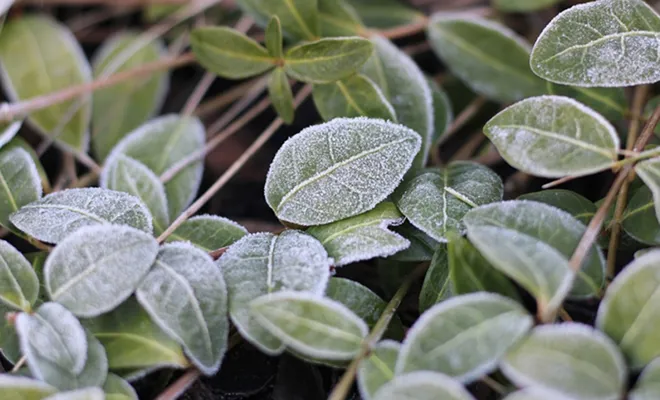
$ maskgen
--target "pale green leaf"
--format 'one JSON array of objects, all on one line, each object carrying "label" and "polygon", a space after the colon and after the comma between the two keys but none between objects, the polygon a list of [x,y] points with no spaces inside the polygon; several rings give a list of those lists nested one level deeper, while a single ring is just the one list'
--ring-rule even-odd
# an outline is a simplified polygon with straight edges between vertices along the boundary
[{"label": "pale green leaf", "polygon": [[639,163],[635,166],[635,171],[652,192],[655,206],[655,210],[657,219],[660,220],[660,158],[654,158],[654,159],[643,161]]},{"label": "pale green leaf", "polygon": [[551,189],[525,194],[517,198],[520,200],[529,200],[544,203],[558,208],[569,213],[575,218],[584,224],[587,225],[595,214],[597,210],[597,206],[592,202],[579,194],[568,190],[558,189]]},{"label": "pale green leaf", "polygon": [[338,117],[356,117],[363,116],[388,120],[396,122],[395,111],[382,92],[370,79],[363,75],[357,74],[330,84],[322,84],[314,85],[313,94],[313,99],[316,107],[323,119],[328,121]]},{"label": "pale green leaf", "polygon": [[542,389],[538,387],[531,386],[521,390],[517,391],[510,394],[503,399],[506,400],[572,400],[572,397],[561,396],[556,393]]},{"label": "pale green leaf", "polygon": [[6,400],[42,400],[57,392],[56,388],[46,383],[34,379],[2,373],[4,374],[0,374],[0,397]]},{"label": "pale green leaf", "polygon": [[0,302],[16,310],[22,310],[26,312],[31,312],[39,293],[39,281],[37,276],[31,265],[22,254],[6,241],[0,239]]},{"label": "pale green leaf", "polygon": [[24,149],[17,147],[12,148],[8,146],[0,151],[0,224],[9,229],[16,230],[10,221],[10,215],[28,204],[36,201],[40,199],[42,195],[42,184],[36,166],[29,153]]},{"label": "pale green leaf", "polygon": [[403,126],[380,120],[361,118],[339,118],[332,121],[307,128],[288,140],[280,149],[273,160],[266,181],[265,193],[267,202],[281,220],[301,225],[315,225],[326,224],[363,213],[373,208],[391,194],[410,167],[414,157],[420,149],[421,141],[418,134]]},{"label": "pale green leaf", "polygon": [[391,381],[383,386],[378,390],[373,398],[375,400],[401,400],[405,399],[426,400],[474,400],[474,397],[458,382],[443,374],[429,371],[417,371],[412,373],[397,376]]},{"label": "pale green leaf", "polygon": [[291,87],[286,74],[282,68],[279,67],[270,73],[268,84],[268,91],[271,102],[280,117],[286,124],[290,124],[293,122],[295,115],[295,109],[294,100]]},{"label": "pale green leaf", "polygon": [[258,22],[265,26],[270,17],[275,15],[280,19],[283,31],[290,38],[296,40],[313,40],[318,38],[319,30],[319,21],[317,0],[239,0],[238,5]]},{"label": "pale green leaf", "polygon": [[36,167],[39,176],[41,180],[41,184],[44,192],[51,192],[52,190],[50,185],[49,178],[42,165],[40,161],[40,158],[30,144],[24,139],[19,136],[15,136],[11,141],[6,144],[3,148],[4,152],[14,148],[21,148],[26,151],[27,151]]},{"label": "pale green leaf", "polygon": [[88,388],[79,389],[65,392],[61,392],[57,394],[50,396],[44,400],[106,400],[104,393],[100,388],[96,387],[86,387]]},{"label": "pale green leaf", "polygon": [[505,12],[530,12],[548,8],[560,2],[562,0],[494,0],[494,6],[497,10]]},{"label": "pale green leaf", "polygon": [[265,31],[265,45],[271,57],[279,59],[283,57],[283,43],[282,30],[280,20],[275,14],[271,18]]},{"label": "pale green leaf", "polygon": [[628,102],[624,88],[606,88],[594,87],[590,88],[560,85],[547,82],[548,94],[570,97],[599,113],[609,120],[619,120],[626,116],[628,111]]},{"label": "pale green leaf", "polygon": [[440,139],[447,131],[453,121],[454,117],[453,107],[447,94],[433,79],[426,78],[432,93],[434,114],[434,127],[433,138],[431,142],[433,144],[437,144]]},{"label": "pale green leaf", "polygon": [[344,0],[318,0],[319,18],[320,28],[322,37],[327,37],[362,36],[366,33],[361,20],[354,8]]},{"label": "pale green leaf", "polygon": [[138,400],[137,394],[131,385],[123,379],[118,376],[114,374],[108,374],[105,382],[103,386],[103,390],[105,393],[105,400]]},{"label": "pale green leaf", "polygon": [[176,229],[167,239],[168,242],[175,241],[187,241],[205,251],[210,252],[230,245],[239,240],[248,233],[246,229],[235,222],[225,218],[214,215],[198,215],[187,220]]},{"label": "pale green leaf", "polygon": [[429,269],[427,270],[419,296],[419,308],[420,314],[429,309],[436,304],[441,302],[453,296],[454,292],[450,278],[449,273],[448,253],[446,244],[440,244],[432,258]]},{"label": "pale green leaf", "polygon": [[401,347],[400,343],[390,340],[386,340],[378,343],[372,347],[370,354],[359,363],[357,374],[357,382],[361,397],[365,400],[370,400],[380,387],[392,380],[395,376],[394,369]]},{"label": "pale green leaf", "polygon": [[623,215],[622,226],[625,232],[636,241],[648,245],[660,245],[660,224],[654,207],[655,203],[652,192],[648,187],[642,186],[632,193],[632,196],[629,201]]},{"label": "pale green leaf", "polygon": [[19,341],[14,324],[9,322],[5,315],[10,312],[14,312],[13,310],[1,303],[0,304],[0,354],[9,361],[14,364],[20,359],[21,355]]},{"label": "pale green leaf", "polygon": [[439,245],[437,241],[415,227],[407,221],[403,225],[392,228],[394,229],[392,230],[410,241],[410,247],[387,258],[393,260],[405,262],[417,262],[430,261],[432,258]]},{"label": "pale green leaf", "polygon": [[0,123],[0,147],[4,146],[10,141],[14,138],[21,128],[24,121],[14,121],[16,122],[4,123]]},{"label": "pale green leaf", "polygon": [[642,372],[632,391],[629,392],[628,397],[629,400],[655,400],[660,398],[660,358],[657,358],[649,364]]},{"label": "pale green leaf", "polygon": [[364,22],[369,27],[385,29],[392,28],[399,26],[412,24],[423,19],[424,15],[418,11],[404,4],[398,0],[348,0],[348,2],[355,10],[358,15]]}]

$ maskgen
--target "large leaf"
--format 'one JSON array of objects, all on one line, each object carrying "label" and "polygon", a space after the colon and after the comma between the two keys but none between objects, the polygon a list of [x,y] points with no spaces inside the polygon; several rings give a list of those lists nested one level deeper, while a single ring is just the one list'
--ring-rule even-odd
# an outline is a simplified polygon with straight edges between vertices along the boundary
[{"label": "large leaf", "polygon": [[357,382],[361,397],[365,400],[371,399],[380,387],[392,380],[395,376],[395,366],[401,347],[400,343],[388,340],[377,343],[371,350],[370,355],[358,363]]},{"label": "large leaf", "polygon": [[271,16],[277,16],[281,22],[282,28],[288,37],[297,40],[313,40],[319,37],[319,20],[317,0],[239,0],[238,4],[262,25],[266,24]]},{"label": "large leaf", "polygon": [[[603,0],[601,1],[575,6],[561,13],[548,24],[537,40],[531,55],[530,64],[534,73],[547,80],[557,83],[580,86],[620,87],[651,83],[660,80],[660,64],[657,56],[660,25],[660,17],[643,0]],[[565,35],[568,30],[571,34]]]},{"label": "large leaf", "polygon": [[229,327],[227,316],[227,289],[222,274],[208,254],[188,244],[182,243],[173,243],[162,246],[156,259],[154,266],[138,288],[136,295],[138,300],[156,323],[167,333],[181,344],[191,361],[206,375],[212,375],[216,373],[226,350]]},{"label": "large leaf", "polygon": [[494,294],[484,292],[458,296],[436,305],[424,313],[415,323],[406,336],[396,366],[397,375],[420,370],[436,371],[451,376],[464,383],[469,383],[495,370],[499,361],[510,348],[517,343],[533,325],[533,319],[521,305],[507,298]]},{"label": "large leaf", "polygon": [[176,229],[167,239],[168,242],[173,241],[187,241],[205,251],[210,252],[230,245],[239,240],[248,233],[244,227],[231,220],[221,217],[213,215],[199,215],[187,220]]},{"label": "large leaf", "polygon": [[651,189],[645,185],[633,191],[623,215],[621,224],[624,230],[630,237],[639,242],[648,245],[656,245],[660,244],[660,224],[655,209],[655,203]]},{"label": "large leaf", "polygon": [[628,397],[629,400],[654,400],[660,397],[660,358],[657,358],[649,364],[642,372],[632,391],[629,392]]},{"label": "large leaf", "polygon": [[61,303],[76,315],[84,317],[94,317],[113,309],[129,297],[138,286],[149,270],[158,252],[158,244],[152,236],[133,228],[114,225],[103,225],[83,228],[70,235],[55,248],[46,261],[44,269],[44,280],[51,300]]},{"label": "large leaf", "polygon": [[48,243],[58,243],[68,236],[85,227],[114,224],[130,226],[150,234],[152,233],[152,218],[148,210],[138,198],[125,193],[106,189],[94,188],[70,189],[56,192],[46,196],[40,200],[25,205],[18,211],[10,216],[10,221],[19,229],[31,236]]},{"label": "large leaf", "polygon": [[420,293],[419,298],[419,310],[421,314],[436,304],[449,298],[454,295],[452,284],[449,274],[448,253],[446,244],[441,244],[436,251],[430,263],[430,266],[426,273]]},{"label": "large leaf", "polygon": [[397,206],[413,225],[436,240],[446,242],[449,231],[465,231],[462,221],[465,214],[472,209],[482,205],[501,200],[503,195],[503,186],[501,178],[487,167],[471,162],[455,162],[444,168],[425,169],[410,177],[399,186],[393,196]]},{"label": "large leaf", "polygon": [[[10,100],[16,102],[48,94],[89,82],[92,77],[91,68],[80,46],[71,32],[64,26],[47,16],[28,16],[11,20],[4,28],[0,37],[0,59],[3,85]],[[30,113],[27,121],[41,133],[49,136],[56,135],[58,142],[77,151],[86,152],[89,139],[89,125],[91,117],[91,95],[85,94],[74,99],[56,104]]]},{"label": "large leaf", "polygon": [[105,400],[138,400],[137,394],[131,385],[123,379],[116,375],[109,373],[103,386],[103,390],[105,394]]},{"label": "large leaf", "polygon": [[49,178],[43,166],[40,161],[40,157],[38,156],[36,152],[33,148],[26,140],[19,136],[14,136],[3,148],[4,151],[8,151],[15,148],[20,148],[26,151],[29,155],[36,167],[38,175],[40,178],[43,191],[49,192],[53,190],[50,185]]},{"label": "large leaf", "polygon": [[294,100],[291,87],[289,81],[283,69],[279,67],[272,72],[271,72],[268,83],[268,91],[271,102],[278,115],[285,124],[290,124],[294,121],[295,115],[295,109]]},{"label": "large leaf", "polygon": [[19,147],[14,148],[7,148],[0,151],[0,224],[13,230],[14,228],[9,219],[10,215],[29,203],[39,200],[42,194],[42,184],[35,164],[27,151]]},{"label": "large leaf", "polygon": [[224,276],[227,285],[229,297],[229,311],[232,322],[244,338],[268,354],[279,354],[285,349],[281,341],[262,328],[254,319],[250,312],[249,305],[251,301],[263,295],[285,290],[290,291],[306,291],[320,296],[324,293],[330,274],[329,269],[332,262],[323,246],[314,238],[299,231],[288,230],[279,235],[263,233],[246,236],[231,246],[217,262]]},{"label": "large leaf", "polygon": [[38,380],[2,373],[4,374],[0,374],[0,395],[3,399],[16,400],[42,400],[57,392],[57,388]]},{"label": "large leaf", "polygon": [[0,302],[14,309],[30,312],[38,297],[39,291],[39,281],[37,276],[31,265],[20,252],[4,240],[0,240]]},{"label": "large leaf", "polygon": [[586,325],[574,323],[567,323],[558,325],[545,325],[536,327],[524,341],[508,353],[501,365],[502,372],[516,385],[538,387],[554,393],[576,399],[611,400],[620,399],[625,389],[627,374],[625,363],[615,344],[603,334]]},{"label": "large leaf", "polygon": [[[169,77],[167,72],[162,71],[127,80],[107,88],[93,92],[92,130],[92,143],[95,153],[100,160],[104,160],[111,150],[124,136],[153,116],[161,107],[167,93]],[[98,49],[93,62],[94,75],[96,79],[103,79],[111,75],[140,67],[142,65],[159,60],[165,55],[164,44],[159,40],[146,41],[137,32],[121,32],[111,37]]]},{"label": "large leaf", "polygon": [[656,158],[644,161],[635,165],[635,171],[644,182],[650,189],[653,195],[655,206],[655,210],[657,219],[660,220],[660,158]]},{"label": "large leaf", "polygon": [[558,189],[552,189],[538,192],[528,193],[517,198],[520,200],[529,200],[544,203],[558,208],[569,213],[575,218],[584,224],[587,225],[595,214],[597,210],[597,206],[592,202],[579,194],[568,190]]},{"label": "large leaf", "polygon": [[458,382],[443,374],[429,371],[418,371],[411,373],[397,376],[391,381],[383,386],[378,390],[373,398],[375,400],[400,400],[404,399],[427,400],[474,400],[474,397]]},{"label": "large leaf", "polygon": [[567,176],[580,176],[592,174],[608,168],[617,160],[617,152],[619,148],[619,138],[613,126],[601,116],[589,108],[570,98],[558,96],[540,96],[524,100],[509,107],[492,118],[484,127],[484,132],[497,148],[504,159],[515,168],[533,175],[551,178]]},{"label": "large leaf", "polygon": [[388,120],[396,122],[395,111],[382,92],[374,82],[362,74],[357,74],[330,84],[314,85],[313,94],[313,99],[317,109],[324,120],[328,121],[338,117],[356,117],[363,116]]},{"label": "large leaf", "polygon": [[414,157],[420,149],[420,138],[415,132],[403,126],[379,120],[363,118],[346,119],[340,118],[329,122],[307,128],[287,141],[280,149],[273,160],[266,181],[265,193],[267,202],[275,212],[279,219],[301,225],[317,225],[326,224],[363,213],[373,208],[394,190],[411,165]]}]

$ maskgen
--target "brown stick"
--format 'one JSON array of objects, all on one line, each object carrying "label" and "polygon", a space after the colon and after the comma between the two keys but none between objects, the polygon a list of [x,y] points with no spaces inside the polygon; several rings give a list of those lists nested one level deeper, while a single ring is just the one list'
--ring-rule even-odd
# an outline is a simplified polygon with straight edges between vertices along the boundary
[{"label": "brown stick", "polygon": [[201,375],[200,371],[196,369],[190,369],[156,398],[156,400],[172,400],[176,399],[182,395]]}]

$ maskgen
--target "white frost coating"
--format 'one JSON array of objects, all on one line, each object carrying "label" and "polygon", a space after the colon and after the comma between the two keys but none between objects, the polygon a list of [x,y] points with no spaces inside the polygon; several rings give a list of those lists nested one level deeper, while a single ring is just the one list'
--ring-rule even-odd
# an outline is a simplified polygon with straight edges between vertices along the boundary
[{"label": "white frost coating", "polygon": [[187,243],[180,242],[163,245],[152,269],[137,290],[136,296],[138,300],[154,321],[171,337],[179,342],[192,362],[206,375],[212,375],[216,373],[226,350],[229,327],[227,316],[227,289],[222,274],[208,254]]},{"label": "white frost coating", "polygon": [[660,382],[660,358],[657,358],[647,365],[642,372],[632,391],[628,392],[628,400],[655,400],[660,398],[660,385],[657,383]]},{"label": "white frost coating", "polygon": [[559,395],[559,394],[536,387],[530,387],[512,393],[503,399],[506,400],[574,400],[573,398],[565,396]]},{"label": "white frost coating", "polygon": [[399,400],[404,399],[427,400],[475,400],[473,396],[458,382],[443,374],[429,371],[417,371],[408,374],[396,376],[393,380],[383,386],[378,390],[373,398],[375,400]]},{"label": "white frost coating", "polygon": [[62,392],[48,397],[43,400],[104,400],[106,397],[104,392],[100,388],[94,387],[89,387],[87,388],[79,389],[66,392]]},{"label": "white frost coating", "polygon": [[27,261],[23,255],[6,241],[0,239],[0,301],[15,309],[22,310],[27,312],[31,311],[31,307],[38,298],[39,290],[39,280],[31,264]]},{"label": "white frost coating", "polygon": [[109,373],[105,382],[103,386],[103,391],[108,395],[123,396],[116,400],[139,400],[139,399],[135,390],[128,382],[117,375]]},{"label": "white frost coating", "polygon": [[4,130],[0,134],[0,148],[6,144],[17,134],[20,129],[22,125],[23,121],[16,121],[6,126]]},{"label": "white frost coating", "polygon": [[14,2],[14,0],[1,0],[0,3],[0,15],[2,15],[6,13],[13,4]]},{"label": "white frost coating", "polygon": [[35,163],[28,152],[24,148],[18,147],[0,152],[0,174],[6,185],[0,192],[0,223],[6,226],[10,226],[9,221],[10,214],[16,211],[25,205],[40,199],[43,193],[43,190],[40,177]]},{"label": "white frost coating", "polygon": [[507,354],[500,364],[501,372],[515,384],[520,387],[532,386],[563,396],[588,400],[613,400],[621,398],[626,386],[627,376],[627,368],[623,357],[614,343],[605,335],[592,327],[578,323],[564,323],[555,325],[544,325],[534,328],[524,341]]},{"label": "white frost coating", "polygon": [[640,177],[652,192],[655,206],[656,217],[660,222],[660,158],[656,158],[644,161],[635,165],[635,170]]},{"label": "white frost coating", "polygon": [[383,340],[375,345],[371,350],[369,356],[361,361],[358,366],[357,377],[357,384],[362,399],[367,400],[371,400],[378,389],[391,380],[395,375],[394,371],[397,358],[401,347],[401,343],[391,340]]},{"label": "white frost coating", "polygon": [[602,0],[574,6],[557,15],[545,28],[538,38],[531,54],[530,63],[532,70],[541,77],[555,83],[587,87],[621,87],[653,83],[660,80],[660,59],[658,55],[660,35],[660,18],[651,7],[641,0]]},{"label": "white frost coating", "polygon": [[246,236],[231,246],[216,263],[222,270],[228,289],[230,318],[244,338],[268,354],[274,355],[281,353],[284,349],[282,342],[263,329],[250,315],[249,302],[263,295],[283,290],[309,292],[320,297],[324,294],[330,275],[329,269],[333,262],[319,241],[311,236],[295,230],[287,230],[278,236],[268,233],[259,233]]},{"label": "white frost coating", "polygon": [[193,217],[187,220],[172,233],[167,239],[167,241],[186,241],[208,252],[210,252],[232,244],[244,236],[248,233],[247,229],[234,221],[220,216],[204,214]]},{"label": "white frost coating", "polygon": [[251,313],[258,322],[271,333],[281,340],[285,345],[302,354],[309,357],[327,360],[351,360],[359,351],[363,341],[369,332],[367,324],[354,313],[341,303],[312,293],[302,292],[282,291],[277,293],[264,295],[254,300],[250,304]]},{"label": "white frost coating", "polygon": [[51,252],[44,265],[44,279],[46,288],[52,300],[61,303],[76,315],[84,317],[93,317],[113,309],[130,296],[144,278],[156,257],[158,250],[158,244],[152,236],[133,228],[115,225],[88,226],[80,229],[66,238]]},{"label": "white frost coating", "polygon": [[446,374],[463,383],[470,383],[495,370],[498,363],[508,350],[518,342],[533,325],[533,319],[522,306],[512,300],[496,294],[484,292],[478,292],[472,294],[457,296],[437,304],[428,310],[419,318],[408,332],[402,346],[396,365],[396,374],[402,374],[418,370],[430,370]]},{"label": "white frost coating", "polygon": [[276,155],[270,167],[265,184],[266,201],[280,219],[304,226],[326,224],[363,213],[372,209],[394,191],[412,164],[414,156],[419,152],[421,144],[420,136],[412,130],[403,126],[381,120],[364,118],[338,118],[329,122],[307,128],[285,142]]},{"label": "white frost coating", "polygon": [[38,391],[45,396],[55,393],[58,390],[54,387],[38,380],[20,376],[13,375],[6,373],[0,374],[0,390],[4,391],[7,390],[15,390],[15,393],[20,393],[23,389],[27,392],[34,393]]}]

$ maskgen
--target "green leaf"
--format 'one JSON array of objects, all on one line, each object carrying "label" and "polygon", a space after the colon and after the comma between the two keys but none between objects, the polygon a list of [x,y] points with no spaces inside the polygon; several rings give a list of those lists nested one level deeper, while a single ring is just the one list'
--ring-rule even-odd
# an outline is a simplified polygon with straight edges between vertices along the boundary
[{"label": "green leaf", "polygon": [[290,38],[296,40],[314,40],[318,38],[319,32],[319,21],[317,0],[239,0],[238,4],[259,23],[265,25],[271,16],[276,16],[280,19],[283,31]]},{"label": "green leaf", "polygon": [[41,400],[57,392],[57,388],[38,380],[2,373],[4,374],[0,374],[0,395],[3,399],[12,400]]},{"label": "green leaf", "polygon": [[570,97],[599,113],[609,120],[618,120],[622,119],[626,116],[628,109],[628,102],[624,88],[600,88],[598,87],[590,88],[560,85],[547,82],[548,94]]},{"label": "green leaf", "polygon": [[284,59],[284,68],[287,74],[300,81],[319,84],[328,83],[345,78],[357,72],[372,54],[373,46],[368,40],[357,37],[350,37],[346,38],[327,38],[308,43],[304,43],[290,49],[286,53]]},{"label": "green leaf", "polygon": [[501,369],[508,379],[518,386],[528,386],[537,387],[551,392],[558,396],[564,396],[577,399],[610,400],[621,399],[626,386],[627,374],[625,363],[615,344],[603,334],[588,326],[576,323],[566,323],[557,325],[545,325],[536,327],[526,339],[507,354],[501,365]]},{"label": "green leaf", "polygon": [[105,382],[103,386],[103,390],[105,393],[105,400],[138,400],[137,394],[131,385],[123,379],[118,376],[114,374],[108,374]]},{"label": "green leaf", "polygon": [[395,122],[397,121],[394,109],[374,82],[362,74],[357,74],[330,84],[318,84],[313,87],[313,99],[316,107],[323,119],[328,121],[338,117],[357,117],[362,116],[389,120]]},{"label": "green leaf", "polygon": [[[68,88],[90,82],[92,78],[91,68],[79,44],[67,27],[47,16],[28,16],[13,19],[5,26],[0,37],[0,57],[3,86],[12,103],[56,92]],[[92,103],[90,93],[74,99],[56,104],[30,113],[27,120],[37,131],[44,135],[57,137],[58,143],[79,152],[86,152],[88,145]]]},{"label": "green leaf", "polygon": [[504,159],[515,168],[533,175],[550,178],[569,176],[582,176],[592,174],[608,168],[617,160],[617,152],[619,148],[619,138],[614,127],[601,116],[589,108],[569,98],[558,96],[540,96],[521,101],[509,107],[492,118],[484,127],[484,132],[497,148]]},{"label": "green leaf", "polygon": [[418,22],[424,18],[424,15],[418,11],[404,4],[397,0],[347,0],[367,26],[375,28],[386,29],[393,28],[398,26],[407,25]]},{"label": "green leaf", "polygon": [[226,350],[229,327],[227,316],[227,288],[220,269],[216,267],[209,255],[189,244],[181,243],[171,243],[161,247],[154,265],[137,290],[137,299],[154,321],[171,337],[182,345],[186,354],[200,371],[208,376],[213,375],[219,370],[220,364]]},{"label": "green leaf", "polygon": [[410,245],[409,241],[386,228],[391,225],[398,225],[403,223],[404,218],[393,203],[384,201],[368,212],[333,223],[309,228],[306,232],[315,237],[321,242],[335,262],[335,266],[342,266],[359,261],[367,260],[378,257],[386,257],[405,249]]},{"label": "green leaf", "polygon": [[[153,119],[127,135],[113,150],[109,158],[114,157],[118,154],[123,154],[142,163],[158,176],[203,147],[205,142],[205,128],[197,118],[173,114],[169,114]],[[194,200],[200,185],[203,172],[203,160],[199,159],[180,171],[165,184],[165,191],[167,196],[170,219],[174,219]]]},{"label": "green leaf", "polygon": [[660,344],[658,343],[655,326],[660,323],[660,311],[656,305],[659,293],[658,288],[660,284],[660,251],[651,251],[636,259],[622,270],[609,287],[599,307],[596,326],[615,341],[626,357],[631,368],[638,369],[642,368],[660,355]]},{"label": "green leaf", "polygon": [[413,59],[387,39],[377,36],[372,36],[371,41],[375,49],[374,53],[363,67],[361,72],[377,84],[394,109],[398,122],[414,130],[422,138],[422,147],[415,160],[414,165],[416,169],[425,166],[431,144],[434,127],[433,95],[424,75]]},{"label": "green leaf", "polygon": [[53,191],[50,185],[49,179],[40,161],[40,157],[38,156],[36,152],[29,143],[19,136],[15,136],[11,141],[4,146],[2,150],[7,151],[16,148],[20,148],[28,152],[32,161],[36,166],[37,171],[40,178],[43,191],[49,192]]},{"label": "green leaf", "polygon": [[410,177],[399,186],[395,192],[393,197],[397,206],[413,225],[436,240],[443,242],[447,241],[448,232],[453,230],[464,231],[462,220],[465,214],[472,209],[485,204],[502,200],[503,193],[503,185],[500,177],[488,168],[477,163],[460,161],[453,163],[444,168],[425,169]]},{"label": "green leaf", "polygon": [[497,10],[505,12],[530,12],[540,10],[554,5],[560,2],[562,0],[494,0],[494,6]]},{"label": "green leaf", "polygon": [[420,370],[440,372],[465,383],[472,382],[495,370],[500,360],[510,348],[516,344],[533,325],[533,319],[521,305],[507,298],[495,294],[482,292],[454,297],[434,306],[423,314],[408,332],[402,346],[396,366],[397,375]]},{"label": "green leaf", "polygon": [[9,361],[14,364],[21,358],[21,353],[19,343],[19,341],[14,324],[9,322],[9,321],[6,317],[8,312],[14,312],[13,310],[1,303],[0,304],[0,354]]},{"label": "green leaf", "polygon": [[307,291],[319,296],[324,293],[330,274],[329,269],[333,261],[329,258],[325,249],[315,238],[295,230],[287,230],[277,236],[269,233],[251,234],[234,243],[221,257],[217,263],[224,276],[227,285],[229,297],[229,313],[232,321],[242,336],[262,351],[270,355],[280,354],[284,349],[282,342],[260,326],[250,313],[249,306],[251,301],[263,295],[283,291]]},{"label": "green leaf", "polygon": [[597,206],[592,202],[579,194],[568,190],[558,189],[551,189],[525,194],[519,197],[518,200],[529,200],[544,203],[555,207],[567,212],[584,224],[587,225],[595,214],[597,210]]},{"label": "green leaf", "polygon": [[363,24],[354,8],[348,4],[345,0],[318,0],[319,17],[321,36],[326,37],[364,36],[365,32]]},{"label": "green leaf", "polygon": [[[575,6],[557,15],[546,27],[537,40],[531,55],[530,63],[532,70],[539,76],[554,83],[588,87],[621,87],[653,83],[660,80],[660,70],[657,55],[657,43],[660,33],[660,17],[643,0],[605,0],[597,2]],[[566,37],[566,31],[573,32]]]},{"label": "green leaf", "polygon": [[251,312],[255,319],[268,331],[294,350],[310,357],[332,360],[350,360],[359,352],[363,340],[368,334],[367,324],[341,303],[309,293],[297,292],[280,292],[262,296],[250,303]]},{"label": "green leaf", "polygon": [[0,147],[3,147],[13,139],[22,127],[23,121],[16,121],[14,122],[5,122],[0,124],[0,131],[1,129],[0,138]]},{"label": "green leaf", "polygon": [[37,276],[31,265],[22,254],[6,241],[0,239],[0,302],[16,310],[22,310],[26,312],[31,312],[33,306],[37,300],[39,292],[39,281]]},{"label": "green leaf", "polygon": [[8,146],[0,151],[0,224],[9,229],[16,231],[10,220],[10,215],[28,204],[36,201],[40,199],[42,195],[42,184],[36,166],[29,153],[23,149],[18,147],[12,148]]},{"label": "green leaf", "polygon": [[270,74],[268,85],[268,91],[271,102],[280,117],[286,124],[290,124],[294,121],[295,115],[295,109],[293,96],[290,84],[286,74],[282,68],[278,67]]},{"label": "green leaf", "polygon": [[434,114],[434,131],[431,143],[436,145],[440,139],[447,131],[453,121],[454,117],[453,107],[447,94],[433,79],[426,78],[432,93]]},{"label": "green leaf", "polygon": [[657,358],[648,365],[643,371],[635,385],[628,395],[628,400],[654,400],[660,397],[660,358]]},{"label": "green leaf", "polygon": [[655,205],[655,210],[657,219],[660,220],[660,157],[640,162],[635,167],[635,171],[652,192]]},{"label": "green leaf", "polygon": [[358,364],[357,383],[361,397],[365,400],[370,400],[380,387],[392,380],[395,376],[394,370],[401,346],[400,343],[389,340],[378,342],[372,349],[369,355]]},{"label": "green leaf", "polygon": [[44,266],[44,279],[50,298],[66,307],[75,314],[82,317],[93,317],[112,310],[130,296],[146,275],[155,259],[158,251],[158,244],[152,236],[141,231],[129,227],[113,225],[83,227],[64,239],[50,254]]},{"label": "green leaf", "polygon": [[430,266],[426,273],[419,297],[419,308],[420,314],[426,311],[436,304],[441,302],[453,296],[453,289],[449,274],[448,252],[446,244],[441,244],[437,249],[431,261]]},{"label": "green leaf", "polygon": [[429,371],[418,371],[411,373],[397,376],[391,381],[383,386],[378,390],[373,398],[375,400],[400,400],[405,399],[428,400],[474,400],[474,397],[458,382],[443,374]]},{"label": "green leaf", "polygon": [[206,252],[210,252],[231,245],[243,237],[248,233],[246,229],[235,222],[225,218],[214,215],[198,215],[187,220],[176,229],[167,239],[168,242],[177,241],[187,241]]},{"label": "green leaf", "polygon": [[415,227],[407,221],[404,224],[393,228],[393,231],[410,241],[410,247],[387,258],[393,260],[405,262],[416,262],[431,261],[435,252],[439,245],[439,243],[435,240]]},{"label": "green leaf", "polygon": [[141,201],[148,209],[153,218],[154,233],[158,235],[164,231],[169,225],[169,220],[167,199],[164,187],[158,177],[148,168],[140,162],[120,153],[116,153],[113,157],[107,160],[102,174],[100,178],[100,186],[103,188],[130,194],[141,200]]},{"label": "green leaf", "polygon": [[224,78],[231,79],[242,79],[261,74],[275,67],[277,60],[269,54],[267,50],[258,43],[246,35],[231,28],[218,26],[197,28],[192,31],[190,39],[192,49],[198,62],[206,69]]},{"label": "green leaf", "polygon": [[346,119],[339,118],[332,121],[307,128],[287,141],[279,150],[272,163],[266,181],[265,193],[267,202],[280,220],[302,225],[319,225],[333,222],[369,211],[391,194],[411,165],[414,157],[420,149],[420,138],[415,132],[403,126],[379,120],[363,118]]},{"label": "green leaf", "polygon": [[265,45],[271,57],[279,59],[283,57],[283,43],[282,30],[280,20],[275,14],[271,18],[265,31]]},{"label": "green leaf", "polygon": [[[115,145],[127,134],[151,118],[162,107],[168,88],[169,76],[167,72],[161,71],[131,79],[110,87],[96,91],[93,95],[92,130],[92,142],[95,153],[100,160],[104,160]],[[114,74],[134,69],[162,58],[167,54],[162,40],[151,40],[146,42],[139,32],[120,32],[104,42],[96,53],[93,64],[94,79],[103,79]]]},{"label": "green leaf", "polygon": [[46,400],[102,400],[106,399],[105,395],[101,389],[96,387],[86,387],[88,388],[79,389],[65,392],[61,392],[45,399]]},{"label": "green leaf", "polygon": [[660,244],[660,224],[655,209],[652,191],[647,186],[642,186],[633,192],[632,196],[628,202],[627,206],[622,218],[622,226],[625,232],[635,240],[648,245],[656,245]]},{"label": "green leaf", "polygon": [[533,74],[529,66],[530,46],[512,30],[499,23],[471,16],[462,16],[458,14],[438,13],[431,20],[427,32],[432,48],[450,70],[475,92],[502,103],[508,103],[545,93],[545,83]]},{"label": "green leaf", "polygon": [[570,400],[570,398],[561,396],[562,397],[558,397],[557,394],[538,387],[531,386],[521,390],[517,391],[510,394],[503,399],[506,400]]}]

